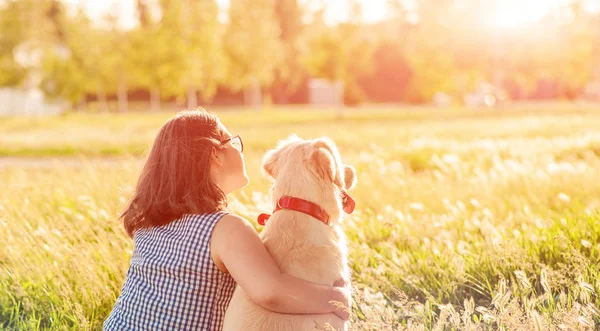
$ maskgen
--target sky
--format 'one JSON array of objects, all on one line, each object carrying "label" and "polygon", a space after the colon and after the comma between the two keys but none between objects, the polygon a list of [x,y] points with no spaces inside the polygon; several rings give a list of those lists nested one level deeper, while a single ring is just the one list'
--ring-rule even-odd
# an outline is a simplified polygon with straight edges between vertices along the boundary
[{"label": "sky", "polygon": [[[494,13],[491,24],[500,28],[515,28],[521,25],[539,20],[546,14],[558,8],[560,4],[569,0],[495,0],[492,5]],[[83,5],[92,19],[99,19],[104,15],[112,11],[120,16],[120,26],[129,28],[135,25],[135,0],[61,0],[72,5]],[[318,3],[324,1],[329,5],[326,14],[326,19],[331,23],[344,20],[349,16],[349,10],[347,0],[300,0]],[[360,0],[363,5],[363,19],[369,23],[383,19],[386,14],[386,3],[390,0]],[[595,12],[600,11],[600,0],[585,0],[587,9]],[[230,0],[216,0],[223,9],[227,8]]]}]

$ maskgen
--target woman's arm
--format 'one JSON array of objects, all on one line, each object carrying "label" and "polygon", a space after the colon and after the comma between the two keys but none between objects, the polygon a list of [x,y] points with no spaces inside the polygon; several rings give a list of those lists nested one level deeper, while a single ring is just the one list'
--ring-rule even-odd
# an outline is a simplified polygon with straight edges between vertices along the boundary
[{"label": "woman's arm", "polygon": [[348,307],[350,298],[350,294],[348,289],[317,284],[281,273],[253,227],[244,219],[238,216],[229,214],[224,216],[217,224],[212,232],[211,245],[212,255],[217,265],[222,263],[234,279],[245,291],[254,302],[268,310],[281,313],[304,314],[334,313],[345,320],[349,319],[349,311],[344,307],[331,303],[332,301],[339,302]]}]

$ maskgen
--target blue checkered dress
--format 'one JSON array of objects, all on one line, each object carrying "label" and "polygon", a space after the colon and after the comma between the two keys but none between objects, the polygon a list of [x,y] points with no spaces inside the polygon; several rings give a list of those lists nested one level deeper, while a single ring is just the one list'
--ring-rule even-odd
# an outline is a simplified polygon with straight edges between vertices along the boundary
[{"label": "blue checkered dress", "polygon": [[220,271],[212,260],[210,252],[210,236],[215,225],[227,212],[218,213],[199,215],[187,215],[164,226],[140,229],[134,233],[134,249],[131,261],[121,293],[104,325],[105,330],[221,330],[226,309],[231,299],[236,284],[231,276]]}]

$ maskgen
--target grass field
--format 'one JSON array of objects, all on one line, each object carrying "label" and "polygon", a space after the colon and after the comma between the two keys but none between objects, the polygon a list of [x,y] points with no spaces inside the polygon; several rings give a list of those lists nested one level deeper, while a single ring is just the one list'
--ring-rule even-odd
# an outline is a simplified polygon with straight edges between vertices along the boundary
[{"label": "grass field", "polygon": [[[600,109],[540,106],[536,109],[502,111],[381,109],[349,111],[340,119],[331,111],[298,111],[226,112],[219,115],[231,133],[243,136],[250,186],[232,196],[230,208],[253,222],[260,212],[269,211],[268,182],[260,173],[260,159],[265,151],[293,132],[305,138],[327,135],[336,141],[345,162],[357,167],[358,185],[352,193],[357,202],[357,211],[346,219],[354,284],[353,330],[592,330],[600,328],[600,131]],[[72,114],[49,118],[0,118],[0,184],[0,329],[100,329],[120,290],[133,245],[117,220],[135,182],[145,154],[158,128],[173,114],[141,114]],[[51,162],[44,156],[65,157]]]}]

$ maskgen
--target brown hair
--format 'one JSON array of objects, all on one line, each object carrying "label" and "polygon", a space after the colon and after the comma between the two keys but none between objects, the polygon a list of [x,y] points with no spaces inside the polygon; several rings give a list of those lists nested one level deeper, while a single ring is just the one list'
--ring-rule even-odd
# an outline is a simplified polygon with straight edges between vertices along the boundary
[{"label": "brown hair", "polygon": [[211,180],[210,159],[214,148],[221,148],[221,142],[225,137],[224,128],[216,116],[203,110],[190,110],[180,112],[163,125],[157,135],[139,178],[132,198],[121,217],[128,235],[132,237],[135,231],[141,228],[164,225],[169,223],[188,213],[200,214],[213,212],[225,209],[227,205],[227,199],[225,193]]}]

